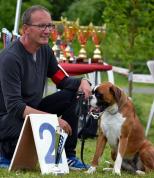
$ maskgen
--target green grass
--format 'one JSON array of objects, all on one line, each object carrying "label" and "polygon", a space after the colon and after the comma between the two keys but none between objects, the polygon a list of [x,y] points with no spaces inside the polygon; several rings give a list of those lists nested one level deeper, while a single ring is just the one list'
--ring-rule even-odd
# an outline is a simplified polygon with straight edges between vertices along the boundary
[{"label": "green grass", "polygon": [[[147,120],[149,115],[150,108],[154,98],[154,95],[150,94],[138,94],[134,93],[132,98],[134,102],[136,109],[136,111],[144,127],[146,127]],[[88,175],[83,171],[78,172],[72,171],[69,172],[71,173],[62,177],[67,178],[84,178],[88,176],[88,178],[115,178],[119,176],[114,175],[111,173],[103,172],[103,168],[108,166],[105,164],[105,160],[111,161],[110,154],[110,149],[108,145],[107,145],[105,149],[104,153],[99,165],[97,172],[93,175]],[[32,171],[26,171],[8,172],[8,170],[2,169],[0,169],[0,178],[43,178],[41,177],[47,178],[51,178],[56,176],[51,175],[41,175],[40,169],[38,167],[36,170]],[[96,139],[89,139],[85,141],[84,157],[85,163],[91,164],[89,163],[91,162],[95,149]],[[115,76],[115,84],[121,87],[126,87],[128,82],[126,78],[122,76],[118,75]],[[136,178],[140,177],[147,178],[153,178],[154,176],[154,171],[145,175],[141,176],[133,175],[122,171],[122,178],[130,178],[132,177]],[[153,122],[149,132],[148,139],[152,141],[154,144],[154,122]],[[80,140],[78,140],[77,151],[77,156],[80,157],[80,152],[81,144]],[[154,87],[154,85],[136,84],[133,85],[136,87]],[[103,80],[107,80],[107,79],[104,72],[103,76]],[[59,178],[61,176],[57,176]]]}]

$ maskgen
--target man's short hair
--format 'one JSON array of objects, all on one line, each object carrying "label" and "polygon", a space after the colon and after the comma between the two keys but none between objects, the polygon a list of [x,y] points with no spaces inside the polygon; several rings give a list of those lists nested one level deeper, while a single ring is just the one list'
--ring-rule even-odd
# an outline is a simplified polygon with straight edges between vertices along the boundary
[{"label": "man's short hair", "polygon": [[48,9],[40,5],[35,5],[33,6],[32,6],[24,11],[23,15],[22,16],[22,24],[31,24],[31,14],[35,12],[36,11],[45,11],[49,13],[51,15]]}]

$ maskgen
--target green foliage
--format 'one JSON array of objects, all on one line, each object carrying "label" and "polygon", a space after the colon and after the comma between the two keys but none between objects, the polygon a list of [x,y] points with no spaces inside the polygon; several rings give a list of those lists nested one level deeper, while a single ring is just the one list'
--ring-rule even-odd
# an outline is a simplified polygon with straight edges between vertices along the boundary
[{"label": "green foliage", "polygon": [[3,44],[1,40],[0,43],[0,52],[3,47]]},{"label": "green foliage", "polygon": [[[106,2],[106,7],[103,13],[103,17],[107,25],[107,42],[106,46],[105,55],[108,59],[112,59],[112,60],[116,59],[119,61],[125,61],[126,64],[132,63],[132,62],[137,60],[140,61],[146,61],[154,57],[154,39],[153,41],[154,31],[153,25],[154,19],[153,14],[154,6],[152,2],[153,1],[133,0],[132,1],[128,0],[123,1],[121,0],[117,1],[111,0],[112,1],[104,0],[105,4]],[[106,48],[110,46],[110,51],[109,53],[109,48]]]},{"label": "green foliage", "polygon": [[[0,18],[1,16],[0,25],[0,30],[5,27],[6,28],[7,28],[11,33],[14,27],[16,11],[16,6],[17,0],[0,0]],[[52,8],[52,7],[49,1],[47,0],[25,0],[22,2],[21,11],[21,15],[23,11],[27,8],[33,5],[40,4],[38,5],[42,5],[49,9],[50,12]]]},{"label": "green foliage", "polygon": [[59,20],[63,12],[68,10],[69,6],[76,0],[50,0],[52,7],[52,16],[54,20]]},{"label": "green foliage", "polygon": [[0,0],[0,30],[5,27],[6,28],[11,31],[13,30],[13,26],[15,19],[16,2],[16,0]]},{"label": "green foliage", "polygon": [[63,13],[63,16],[65,16],[70,20],[74,20],[75,22],[78,17],[80,20],[80,24],[84,25],[88,25],[91,22],[96,25],[102,25],[103,23],[102,15],[102,11],[103,11],[105,6],[102,0],[82,0],[78,1],[75,1],[68,9],[68,11]]}]

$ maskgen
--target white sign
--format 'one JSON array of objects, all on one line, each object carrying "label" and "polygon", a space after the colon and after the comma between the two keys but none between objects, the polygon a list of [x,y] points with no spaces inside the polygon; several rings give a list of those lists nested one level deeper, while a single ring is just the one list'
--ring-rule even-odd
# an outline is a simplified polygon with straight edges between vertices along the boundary
[{"label": "white sign", "polygon": [[[65,153],[65,151],[63,148],[62,156],[60,160],[59,164],[56,165],[56,169],[55,170],[55,165],[56,153],[55,146],[57,141],[56,137],[57,133],[56,130],[58,126],[59,128],[58,120],[57,116],[53,114],[32,114],[26,117],[17,145],[13,156],[9,170],[17,170],[18,168],[22,169],[29,168],[27,169],[33,168],[35,167],[37,162],[37,157],[39,162],[42,175],[43,174],[47,174],[52,173],[56,175],[59,175],[54,171],[59,171],[59,172],[64,174],[69,173],[69,170]],[[32,150],[33,154],[32,156],[31,152]],[[34,161],[29,161],[34,159],[35,157]],[[30,147],[31,149],[28,148]]]}]

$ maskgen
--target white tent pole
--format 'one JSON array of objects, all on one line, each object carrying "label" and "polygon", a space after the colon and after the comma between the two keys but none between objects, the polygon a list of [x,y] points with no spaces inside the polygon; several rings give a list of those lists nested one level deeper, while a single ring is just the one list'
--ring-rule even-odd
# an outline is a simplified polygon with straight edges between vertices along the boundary
[{"label": "white tent pole", "polygon": [[20,14],[22,2],[22,0],[17,0],[16,10],[16,14],[15,19],[14,28],[13,32],[12,32],[14,36],[18,36],[19,25],[20,19]]}]

